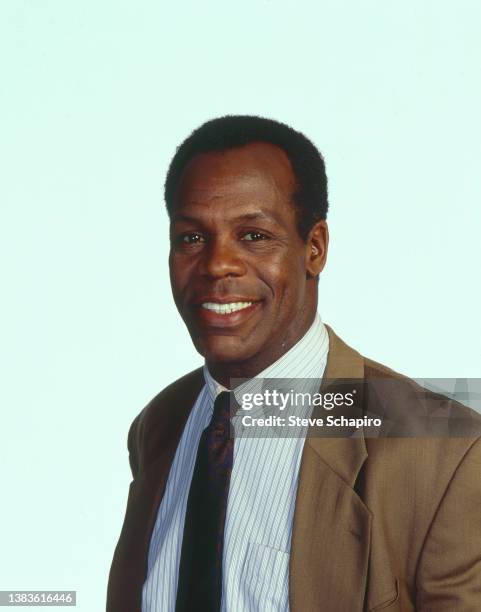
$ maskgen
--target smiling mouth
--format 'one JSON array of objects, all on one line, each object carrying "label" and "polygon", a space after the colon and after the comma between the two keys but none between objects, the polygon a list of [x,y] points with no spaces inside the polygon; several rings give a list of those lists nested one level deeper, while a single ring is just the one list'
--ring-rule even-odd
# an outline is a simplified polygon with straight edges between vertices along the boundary
[{"label": "smiling mouth", "polygon": [[201,304],[202,308],[220,315],[226,315],[246,309],[253,305],[253,302],[249,301],[244,302],[219,303],[213,302],[205,302]]}]

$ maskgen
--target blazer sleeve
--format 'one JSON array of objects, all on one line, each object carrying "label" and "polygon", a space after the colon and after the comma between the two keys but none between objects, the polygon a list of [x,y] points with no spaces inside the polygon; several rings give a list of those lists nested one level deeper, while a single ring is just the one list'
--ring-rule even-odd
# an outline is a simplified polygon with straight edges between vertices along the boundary
[{"label": "blazer sleeve", "polygon": [[470,448],[458,465],[442,499],[428,533],[420,559],[417,575],[417,601],[416,609],[420,612],[479,612],[481,608],[481,441],[479,438]]}]

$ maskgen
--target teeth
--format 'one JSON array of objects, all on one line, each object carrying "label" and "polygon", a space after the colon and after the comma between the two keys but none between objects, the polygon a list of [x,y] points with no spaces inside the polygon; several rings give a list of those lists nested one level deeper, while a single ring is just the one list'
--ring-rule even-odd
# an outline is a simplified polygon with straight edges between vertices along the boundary
[{"label": "teeth", "polygon": [[202,304],[202,307],[206,309],[222,315],[229,314],[246,308],[252,305],[252,302],[238,302],[225,304],[221,304],[217,303],[208,302]]}]

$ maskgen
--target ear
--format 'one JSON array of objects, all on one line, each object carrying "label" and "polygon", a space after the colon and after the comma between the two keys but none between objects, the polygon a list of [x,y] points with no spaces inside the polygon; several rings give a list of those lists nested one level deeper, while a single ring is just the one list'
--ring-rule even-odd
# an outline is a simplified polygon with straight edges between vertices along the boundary
[{"label": "ear", "polygon": [[306,270],[309,277],[316,277],[320,274],[324,267],[326,262],[328,249],[329,235],[327,223],[325,220],[321,220],[314,225],[310,231],[306,243]]}]

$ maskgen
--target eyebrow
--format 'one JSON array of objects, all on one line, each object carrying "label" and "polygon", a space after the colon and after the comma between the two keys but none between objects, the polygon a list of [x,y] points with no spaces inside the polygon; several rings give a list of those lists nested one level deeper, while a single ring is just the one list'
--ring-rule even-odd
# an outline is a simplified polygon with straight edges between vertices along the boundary
[{"label": "eyebrow", "polygon": [[[238,222],[249,221],[262,220],[278,222],[275,216],[267,214],[261,211],[256,211],[258,212],[248,213],[232,218],[231,221]],[[197,223],[201,221],[201,219],[191,216],[180,213],[175,213],[172,218],[172,222],[184,221]]]}]

